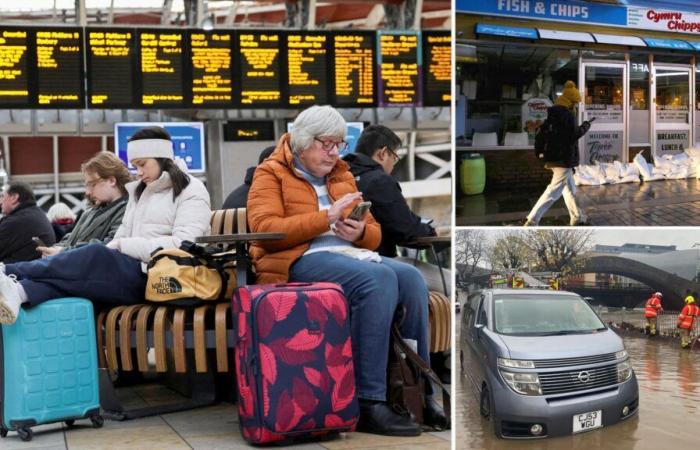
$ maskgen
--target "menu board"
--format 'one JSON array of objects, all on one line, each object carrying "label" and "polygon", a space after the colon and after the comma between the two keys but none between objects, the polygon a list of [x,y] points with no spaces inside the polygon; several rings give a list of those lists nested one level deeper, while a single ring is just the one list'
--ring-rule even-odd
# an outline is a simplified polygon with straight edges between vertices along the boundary
[{"label": "menu board", "polygon": [[134,71],[136,63],[135,53],[135,31],[130,29],[88,29],[86,30],[87,74],[87,103],[89,108],[127,108],[134,107],[135,100],[134,83]]},{"label": "menu board", "polygon": [[281,80],[280,73],[281,66],[280,57],[280,42],[282,33],[274,31],[239,31],[237,35],[240,73],[240,106],[244,108],[256,107],[275,106],[279,107],[282,97],[280,84]]},{"label": "menu board", "polygon": [[34,39],[36,62],[36,107],[69,107],[84,108],[83,81],[82,28],[34,28]]},{"label": "menu board", "polygon": [[418,33],[411,33],[379,32],[379,106],[422,106],[421,89],[421,69]]},{"label": "menu board", "polygon": [[28,73],[29,43],[30,40],[28,31],[20,29],[0,28],[0,107],[10,107],[14,106],[21,107],[26,106],[30,103],[29,90],[29,77]]},{"label": "menu board", "polygon": [[191,91],[192,105],[196,107],[230,107],[233,101],[232,66],[231,68],[233,36],[231,32],[200,32],[191,31],[190,36],[190,52],[189,57],[191,65]]},{"label": "menu board", "polygon": [[287,57],[288,105],[294,107],[328,103],[328,46],[329,35],[325,33],[311,33],[289,32],[286,36]]},{"label": "menu board", "polygon": [[451,32],[447,31],[430,31],[422,33],[423,65],[423,104],[426,106],[449,106],[451,103],[451,90],[452,60],[451,56],[452,46]]},{"label": "menu board", "polygon": [[139,68],[139,77],[141,81],[141,106],[162,108],[169,107],[183,107],[185,103],[184,74],[184,32],[169,30],[139,30],[140,57]]},{"label": "menu board", "polygon": [[375,62],[376,34],[372,32],[345,32],[333,34],[332,43],[333,55],[333,71],[332,75],[334,83],[332,104],[341,107],[351,107],[372,106],[376,105],[375,88]]}]

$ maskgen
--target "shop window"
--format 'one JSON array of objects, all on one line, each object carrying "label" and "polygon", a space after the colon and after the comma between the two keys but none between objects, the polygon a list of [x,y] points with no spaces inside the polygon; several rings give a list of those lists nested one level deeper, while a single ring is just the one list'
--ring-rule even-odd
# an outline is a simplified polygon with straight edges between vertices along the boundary
[{"label": "shop window", "polygon": [[[458,145],[472,145],[475,133],[479,142],[487,134],[496,133],[497,145],[532,145],[537,128],[545,121],[547,109],[561,92],[567,79],[576,81],[578,76],[578,50],[508,44],[498,45],[478,45],[476,62],[461,64],[457,82],[461,88],[464,99],[466,120],[463,136],[457,136]],[[493,142],[493,135],[489,135],[489,142]]]},{"label": "shop window", "polygon": [[635,55],[633,53],[630,58],[630,82],[629,105],[630,123],[629,127],[630,131],[630,145],[650,144],[649,124],[650,114],[649,108],[650,100],[649,83],[650,77],[649,60],[648,55],[644,54]]},{"label": "shop window", "polygon": [[695,146],[700,146],[700,63],[697,63],[695,67],[695,99],[696,103],[695,106],[694,123],[696,132],[695,133],[696,140],[695,142]]},{"label": "shop window", "polygon": [[689,74],[686,70],[664,69],[655,69],[656,83],[656,119],[657,123],[688,123],[689,105]]}]

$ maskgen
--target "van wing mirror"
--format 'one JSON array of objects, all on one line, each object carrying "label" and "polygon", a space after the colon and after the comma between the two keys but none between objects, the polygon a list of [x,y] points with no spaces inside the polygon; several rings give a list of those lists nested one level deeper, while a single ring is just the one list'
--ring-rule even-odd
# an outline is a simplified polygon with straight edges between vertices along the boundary
[{"label": "van wing mirror", "polygon": [[474,327],[475,331],[477,335],[477,336],[481,336],[481,333],[484,327],[484,324],[475,324]]}]

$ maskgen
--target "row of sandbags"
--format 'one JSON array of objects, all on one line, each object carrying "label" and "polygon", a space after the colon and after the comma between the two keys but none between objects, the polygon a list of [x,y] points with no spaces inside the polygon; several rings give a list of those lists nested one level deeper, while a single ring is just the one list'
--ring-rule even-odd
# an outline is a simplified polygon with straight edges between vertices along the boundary
[{"label": "row of sandbags", "polygon": [[690,148],[681,153],[674,155],[665,155],[656,159],[656,165],[648,163],[641,152],[635,156],[632,163],[622,163],[618,161],[611,163],[602,163],[598,162],[594,165],[581,165],[575,168],[574,178],[577,185],[598,185],[670,179],[681,179],[693,177],[700,177],[700,149]]}]

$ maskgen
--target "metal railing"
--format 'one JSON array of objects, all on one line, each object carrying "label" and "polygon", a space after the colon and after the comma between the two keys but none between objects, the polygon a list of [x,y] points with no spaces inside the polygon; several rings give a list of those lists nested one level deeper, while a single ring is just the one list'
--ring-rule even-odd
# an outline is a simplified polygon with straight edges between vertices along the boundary
[{"label": "metal railing", "polygon": [[[626,323],[633,326],[635,329],[644,330],[646,323],[643,308],[637,308],[633,309],[598,306],[593,306],[593,308],[599,316],[606,324],[612,322],[619,324]],[[657,329],[660,336],[678,336],[679,330],[677,327],[677,318],[681,311],[669,311],[665,310],[657,316]],[[696,336],[700,335],[700,318],[696,318],[693,328],[692,335]]]}]

